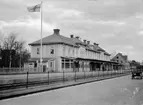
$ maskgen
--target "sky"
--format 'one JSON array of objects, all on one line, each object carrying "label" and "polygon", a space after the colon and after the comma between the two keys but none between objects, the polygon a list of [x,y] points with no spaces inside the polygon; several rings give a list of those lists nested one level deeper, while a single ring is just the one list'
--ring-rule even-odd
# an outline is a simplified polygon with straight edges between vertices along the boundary
[{"label": "sky", "polygon": [[[53,29],[57,28],[60,29],[60,34],[69,37],[72,33],[74,36],[78,36],[83,40],[85,39],[91,41],[91,43],[97,43],[108,52],[112,54],[116,53],[121,52],[128,55],[128,60],[133,60],[142,61],[143,59],[143,4],[143,0],[43,0],[43,37],[53,34]],[[5,36],[12,32],[17,33],[18,39],[26,41],[26,46],[36,40],[40,39],[40,13],[38,12],[32,13],[27,11],[27,7],[35,5],[40,3],[40,0],[0,0],[0,41],[2,41]]]}]

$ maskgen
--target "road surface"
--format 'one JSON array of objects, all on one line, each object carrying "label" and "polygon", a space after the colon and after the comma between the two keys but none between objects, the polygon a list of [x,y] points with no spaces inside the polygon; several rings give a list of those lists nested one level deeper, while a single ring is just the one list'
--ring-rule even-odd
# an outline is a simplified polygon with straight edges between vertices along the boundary
[{"label": "road surface", "polygon": [[131,80],[131,75],[127,76],[111,79],[85,84],[76,86],[65,88],[60,89],[51,91],[43,92],[25,96],[20,97],[16,98],[9,99],[3,100],[0,101],[0,105],[143,105],[143,80],[135,79],[137,80]]}]

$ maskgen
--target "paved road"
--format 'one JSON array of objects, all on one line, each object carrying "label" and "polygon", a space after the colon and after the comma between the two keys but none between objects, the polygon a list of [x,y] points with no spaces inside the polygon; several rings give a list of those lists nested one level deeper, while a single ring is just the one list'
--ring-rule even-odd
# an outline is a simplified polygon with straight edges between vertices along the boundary
[{"label": "paved road", "polygon": [[129,76],[123,76],[125,77],[121,77],[107,80],[91,83],[86,84],[72,87],[64,88],[56,90],[45,92],[35,94],[26,96],[21,96],[23,97],[9,99],[0,101],[0,105],[143,105],[143,80],[131,80],[131,77]]}]

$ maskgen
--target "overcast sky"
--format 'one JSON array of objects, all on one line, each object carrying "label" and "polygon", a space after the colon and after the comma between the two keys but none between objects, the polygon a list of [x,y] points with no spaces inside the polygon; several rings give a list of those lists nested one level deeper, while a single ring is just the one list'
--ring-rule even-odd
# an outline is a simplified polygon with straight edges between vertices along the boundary
[{"label": "overcast sky", "polygon": [[[142,61],[143,57],[143,0],[43,0],[43,37],[53,34],[53,28],[59,28],[61,34],[68,37],[72,34],[76,36],[80,36],[81,40],[85,39],[89,40],[93,43],[94,42],[98,43],[102,47],[110,53],[118,52],[122,52],[125,54],[127,54],[130,60],[134,59],[138,61]],[[36,40],[40,39],[40,13],[31,13],[27,11],[27,6],[35,5],[40,3],[40,0],[0,0],[0,32],[4,34],[0,34],[0,38],[2,41],[3,35],[10,33],[8,32],[13,32],[18,33],[18,38],[24,40],[28,43],[30,43]]]}]

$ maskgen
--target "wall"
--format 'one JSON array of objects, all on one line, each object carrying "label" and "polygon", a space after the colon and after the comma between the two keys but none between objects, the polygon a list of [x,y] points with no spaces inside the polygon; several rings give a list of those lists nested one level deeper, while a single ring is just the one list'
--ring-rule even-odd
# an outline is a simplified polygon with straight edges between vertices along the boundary
[{"label": "wall", "polygon": [[[108,61],[110,60],[110,56],[106,55],[104,55],[104,52],[101,52],[99,53],[88,50],[86,50],[84,46],[80,46],[80,48],[78,48],[76,47],[63,44],[55,44],[53,45],[43,45],[43,58],[50,58],[62,56],[65,57],[76,57],[74,58],[78,57],[83,58],[93,59],[104,60],[108,60]],[[41,53],[37,54],[37,49],[38,47],[40,51],[40,45],[38,46],[31,46],[31,57],[34,58],[40,58],[40,54]],[[51,49],[54,49],[54,54],[50,54]]]},{"label": "wall", "polygon": [[[57,44],[53,44],[55,45],[43,45],[42,48],[42,54],[43,58],[49,58],[56,57],[62,55],[62,48],[61,50],[62,46],[63,45]],[[40,58],[41,48],[40,45],[38,46],[31,46],[31,58]],[[52,48],[53,50],[54,48],[54,54],[52,54],[50,53]],[[38,55],[37,53],[37,48],[39,48],[40,52]]]}]

